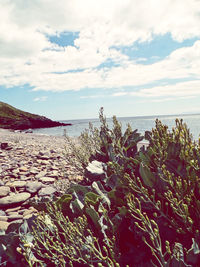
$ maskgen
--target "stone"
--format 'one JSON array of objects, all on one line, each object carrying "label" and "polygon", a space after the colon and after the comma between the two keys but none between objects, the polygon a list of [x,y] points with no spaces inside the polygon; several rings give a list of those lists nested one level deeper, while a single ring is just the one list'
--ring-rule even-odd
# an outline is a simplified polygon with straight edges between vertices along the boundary
[{"label": "stone", "polygon": [[35,177],[37,179],[38,179],[45,176],[47,173],[46,171],[42,171],[38,173]]},{"label": "stone", "polygon": [[25,187],[27,182],[25,181],[15,181],[8,186],[13,187],[19,188],[20,187]]},{"label": "stone", "polygon": [[18,174],[19,172],[19,168],[15,169],[11,172],[14,174]]},{"label": "stone", "polygon": [[5,196],[7,197],[0,198],[0,207],[6,207],[15,205],[20,204],[24,202],[30,198],[31,196],[31,194],[26,192],[22,192],[24,193],[17,193],[10,196]]},{"label": "stone", "polygon": [[8,195],[10,192],[10,187],[6,186],[0,186],[0,197],[4,197]]},{"label": "stone", "polygon": [[43,165],[48,165],[49,163],[49,161],[47,160],[42,160],[41,163]]},{"label": "stone", "polygon": [[10,223],[5,221],[0,221],[0,231],[6,231],[7,230]]},{"label": "stone", "polygon": [[7,212],[7,216],[8,216],[15,215],[13,216],[20,214],[16,211],[12,211],[14,212]]},{"label": "stone", "polygon": [[49,177],[43,177],[39,179],[41,181],[47,183],[54,183],[55,182],[55,178]]},{"label": "stone", "polygon": [[50,157],[51,156],[47,153],[43,153],[41,151],[37,157],[39,159],[44,160],[48,160]]},{"label": "stone", "polygon": [[23,212],[23,216],[25,216],[33,213],[37,213],[37,210],[35,209],[27,209]]},{"label": "stone", "polygon": [[28,170],[27,167],[20,167],[19,170],[25,172],[29,171]]},{"label": "stone", "polygon": [[38,193],[39,196],[45,196],[54,194],[56,191],[56,189],[55,188],[51,186],[49,186],[42,188]]},{"label": "stone", "polygon": [[6,215],[5,211],[1,210],[0,211],[0,216],[6,216]]},{"label": "stone", "polygon": [[6,213],[15,212],[21,209],[21,206],[18,206],[18,207],[6,209],[5,211]]},{"label": "stone", "polygon": [[38,169],[36,168],[31,168],[29,172],[32,174],[38,174]]},{"label": "stone", "polygon": [[8,217],[8,221],[19,220],[19,219],[23,219],[23,215],[17,214],[12,214],[14,215],[9,215]]},{"label": "stone", "polygon": [[59,172],[55,170],[54,170],[49,174],[47,175],[50,177],[58,177],[59,176]]},{"label": "stone", "polygon": [[32,218],[33,214],[28,214],[23,217],[24,220],[28,220],[28,219]]},{"label": "stone", "polygon": [[86,168],[85,174],[87,178],[89,178],[91,180],[95,180],[99,179],[103,180],[105,177],[105,172],[103,168],[103,163],[95,160],[88,164],[88,166]]},{"label": "stone", "polygon": [[43,184],[41,182],[35,181],[30,181],[26,183],[26,191],[30,193],[35,193],[42,188]]},{"label": "stone", "polygon": [[0,224],[1,222],[2,221],[8,221],[8,217],[6,216],[0,216]]},{"label": "stone", "polygon": [[6,153],[1,151],[0,152],[0,158],[2,158],[6,157]]}]

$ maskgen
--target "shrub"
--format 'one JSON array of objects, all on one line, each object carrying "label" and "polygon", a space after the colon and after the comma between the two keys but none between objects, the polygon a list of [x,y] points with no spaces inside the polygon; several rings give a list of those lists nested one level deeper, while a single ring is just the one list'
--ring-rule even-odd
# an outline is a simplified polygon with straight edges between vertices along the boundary
[{"label": "shrub", "polygon": [[[54,202],[49,204],[46,211],[42,212],[35,223],[35,227],[32,233],[32,246],[27,249],[25,245],[21,245],[28,261],[32,260],[30,266],[36,265],[38,260],[42,267],[51,264],[62,266],[79,266],[78,264],[90,266],[197,266],[200,261],[199,241],[200,205],[200,148],[199,143],[194,142],[187,126],[180,120],[176,120],[176,126],[170,131],[158,119],[152,132],[146,132],[144,137],[139,134],[137,130],[133,131],[129,125],[123,134],[120,123],[113,116],[113,128],[109,129],[101,108],[100,113],[101,126],[99,130],[90,126],[91,133],[85,132],[80,139],[82,143],[80,147],[72,146],[71,153],[75,156],[83,171],[90,161],[97,160],[102,162],[105,172],[104,179],[90,179],[85,171],[85,177],[88,181],[87,186],[82,184],[72,184],[63,196]],[[137,151],[138,143],[144,138],[150,142],[148,148]],[[22,239],[22,243],[26,244],[25,235]]]}]

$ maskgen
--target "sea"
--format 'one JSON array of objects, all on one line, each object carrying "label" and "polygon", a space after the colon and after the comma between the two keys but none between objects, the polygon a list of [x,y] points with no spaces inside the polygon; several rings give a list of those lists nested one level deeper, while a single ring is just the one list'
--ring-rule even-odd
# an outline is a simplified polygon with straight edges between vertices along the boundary
[{"label": "sea", "polygon": [[[125,117],[120,117],[116,119],[122,124],[122,129],[124,132],[128,123],[130,124],[133,130],[137,129],[139,133],[144,134],[148,129],[148,131],[155,127],[155,120],[158,119],[164,124],[168,126],[170,131],[175,125],[176,118],[183,119],[183,122],[187,124],[188,128],[189,128],[194,140],[198,140],[200,133],[200,114],[184,114],[180,115],[171,115],[149,116]],[[57,136],[63,136],[66,130],[67,135],[71,137],[78,137],[84,130],[89,128],[90,121],[94,127],[100,127],[99,119],[77,119],[75,120],[63,120],[59,122],[71,123],[71,126],[64,126],[49,128],[45,128],[35,129],[32,131],[36,134],[39,134]],[[112,127],[112,118],[107,118],[108,127]]]}]

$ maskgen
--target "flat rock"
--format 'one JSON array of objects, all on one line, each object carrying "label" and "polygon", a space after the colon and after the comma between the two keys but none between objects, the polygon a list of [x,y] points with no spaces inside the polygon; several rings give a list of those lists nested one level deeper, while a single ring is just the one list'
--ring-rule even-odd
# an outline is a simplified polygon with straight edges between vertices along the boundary
[{"label": "flat rock", "polygon": [[33,217],[34,214],[28,214],[24,216],[23,217],[24,220],[28,220]]},{"label": "flat rock", "polygon": [[7,216],[8,220],[8,221],[19,220],[19,219],[23,219],[23,215],[18,214],[15,214]]},{"label": "flat rock", "polygon": [[25,187],[26,185],[26,181],[15,181],[13,182],[8,186],[13,187]]},{"label": "flat rock", "polygon": [[86,166],[86,171],[85,173],[88,178],[92,180],[100,179],[104,179],[105,177],[105,173],[103,169],[103,163],[95,160],[88,164],[87,168]]},{"label": "flat rock", "polygon": [[51,183],[55,182],[55,178],[49,177],[41,177],[39,180],[43,182],[50,183]]},{"label": "flat rock", "polygon": [[34,214],[32,213],[37,213],[37,210],[33,208],[34,209],[26,209],[23,213],[23,217],[27,215]]},{"label": "flat rock", "polygon": [[41,189],[38,193],[39,196],[46,196],[54,194],[56,191],[56,189],[55,188],[51,186],[47,186],[47,187]]},{"label": "flat rock", "polygon": [[0,231],[6,231],[7,230],[10,223],[5,221],[0,221]]},{"label": "flat rock", "polygon": [[0,216],[6,216],[6,215],[5,211],[1,210],[0,211]]},{"label": "flat rock", "polygon": [[43,160],[39,163],[43,165],[48,165],[49,163],[49,161],[47,160]]},{"label": "flat rock", "polygon": [[1,222],[2,221],[8,221],[8,217],[6,216],[0,216],[0,224]]},{"label": "flat rock", "polygon": [[31,168],[29,172],[32,174],[38,174],[38,172],[39,172],[37,168]]},{"label": "flat rock", "polygon": [[39,179],[45,176],[47,172],[46,171],[42,171],[38,173],[35,177],[37,179]]},{"label": "flat rock", "polygon": [[43,184],[40,182],[34,181],[30,181],[26,183],[26,191],[30,193],[35,193],[42,188]]},{"label": "flat rock", "polygon": [[24,202],[30,198],[31,196],[31,194],[26,192],[22,192],[24,193],[18,193],[10,195],[12,196],[8,196],[1,198],[0,199],[0,207],[4,207],[11,206],[18,204],[20,204]]},{"label": "flat rock", "polygon": [[10,187],[6,186],[0,186],[0,197],[4,197],[8,195],[10,192]]},{"label": "flat rock", "polygon": [[27,167],[20,167],[19,170],[25,172],[29,171],[28,170]]},{"label": "flat rock", "polygon": [[7,213],[16,212],[21,209],[21,206],[18,206],[18,207],[6,209],[5,212]]}]

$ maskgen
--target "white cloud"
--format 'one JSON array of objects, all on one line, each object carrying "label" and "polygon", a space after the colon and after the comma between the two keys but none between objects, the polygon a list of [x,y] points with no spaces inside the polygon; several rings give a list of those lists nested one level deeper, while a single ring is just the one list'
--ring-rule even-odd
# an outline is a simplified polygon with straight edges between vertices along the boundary
[{"label": "white cloud", "polygon": [[33,99],[33,101],[37,102],[40,101],[38,102],[43,102],[47,100],[47,96],[41,96],[43,97],[38,97]]},{"label": "white cloud", "polygon": [[124,92],[116,92],[118,93],[114,93],[112,96],[120,97],[121,96],[128,95],[130,93]]},{"label": "white cloud", "polygon": [[90,95],[88,96],[82,96],[79,98],[84,99],[92,99],[105,97],[105,95]]},{"label": "white cloud", "polygon": [[124,96],[122,95],[135,96],[140,97],[144,99],[149,99],[146,101],[159,102],[167,101],[179,98],[180,99],[186,99],[193,98],[196,96],[200,95],[200,80],[196,80],[194,81],[189,81],[181,82],[169,85],[167,85],[155,86],[151,88],[147,88],[139,90],[140,91],[124,92],[115,93],[111,96]]},{"label": "white cloud", "polygon": [[[116,50],[114,46],[130,46],[137,40],[141,41],[150,41],[157,34],[163,35],[170,32],[175,40],[181,41],[188,38],[200,37],[200,5],[198,0],[162,0],[162,4],[157,0],[109,0],[84,0],[61,0],[57,1],[51,0],[34,0],[30,1],[24,0],[2,0],[0,4],[0,15],[1,19],[0,26],[0,85],[8,87],[17,86],[28,84],[36,90],[53,91],[78,90],[85,88],[119,88],[127,86],[135,86],[148,84],[159,80],[189,78],[200,79],[200,40],[191,47],[178,49],[162,61],[149,65],[145,65],[130,60],[127,56]],[[63,47],[53,44],[47,39],[46,34],[53,35],[62,33],[64,31],[79,31],[79,36],[75,41],[75,47],[69,46]],[[139,91],[135,93],[140,96],[158,94],[165,95],[167,90],[173,93],[175,89],[167,85],[168,87],[159,86],[155,91]],[[98,66],[108,60],[118,63],[119,67],[108,67],[98,70]],[[179,95],[185,95],[186,89],[183,89],[191,84],[180,84]],[[199,89],[195,88],[195,96]],[[115,93],[121,95],[126,92]]]}]

